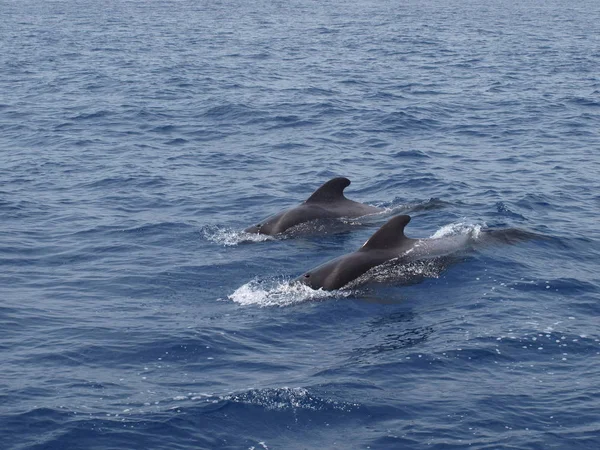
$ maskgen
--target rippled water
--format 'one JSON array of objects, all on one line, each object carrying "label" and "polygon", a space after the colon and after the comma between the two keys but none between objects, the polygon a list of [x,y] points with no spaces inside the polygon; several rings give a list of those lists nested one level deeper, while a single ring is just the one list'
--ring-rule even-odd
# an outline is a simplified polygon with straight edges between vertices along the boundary
[{"label": "rippled water", "polygon": [[[595,1],[510,1],[329,2],[55,1],[0,1],[0,342],[0,441],[6,449],[225,448],[262,449],[295,448],[448,448],[595,449],[600,448],[599,215],[600,199],[600,9]],[[474,249],[448,262],[429,262],[340,291],[325,293],[288,285],[288,281],[319,263],[357,249],[393,214],[410,214],[409,237],[437,237],[482,229],[518,229],[533,237]],[[323,182],[339,174],[352,179],[347,197],[385,208],[386,212],[280,238],[249,236],[240,230],[269,215],[303,200]]]}]

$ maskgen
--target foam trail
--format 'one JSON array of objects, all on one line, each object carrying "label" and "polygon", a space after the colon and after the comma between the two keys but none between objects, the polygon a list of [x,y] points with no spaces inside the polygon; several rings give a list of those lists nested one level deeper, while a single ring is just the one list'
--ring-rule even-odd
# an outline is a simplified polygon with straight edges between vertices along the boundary
[{"label": "foam trail", "polygon": [[341,298],[351,296],[351,291],[332,291],[314,290],[307,286],[300,283],[292,283],[288,280],[262,280],[254,279],[235,290],[228,298],[233,301],[242,305],[254,305],[262,307],[273,306],[287,306],[308,301],[320,300],[328,298]]},{"label": "foam trail", "polygon": [[271,236],[261,234],[249,233],[229,228],[223,228],[216,226],[212,226],[210,227],[205,227],[203,231],[203,235],[205,239],[211,242],[226,246],[234,246],[246,242],[262,242],[275,239]]},{"label": "foam trail", "polygon": [[449,236],[458,235],[470,235],[471,238],[476,239],[479,237],[482,229],[482,225],[476,224],[472,224],[464,222],[460,222],[458,223],[454,223],[443,226],[430,236],[431,239],[437,239]]}]

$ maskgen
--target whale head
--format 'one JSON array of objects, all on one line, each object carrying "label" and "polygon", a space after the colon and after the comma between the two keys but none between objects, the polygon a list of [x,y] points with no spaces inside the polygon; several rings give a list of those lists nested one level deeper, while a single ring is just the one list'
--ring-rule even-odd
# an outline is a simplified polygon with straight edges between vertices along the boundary
[{"label": "whale head", "polygon": [[304,273],[295,280],[314,289],[333,290],[342,288],[372,268],[396,258],[405,253],[412,247],[417,240],[408,238],[404,235],[404,229],[411,219],[409,215],[401,215],[392,218],[385,224],[357,251],[342,256],[321,265]]}]

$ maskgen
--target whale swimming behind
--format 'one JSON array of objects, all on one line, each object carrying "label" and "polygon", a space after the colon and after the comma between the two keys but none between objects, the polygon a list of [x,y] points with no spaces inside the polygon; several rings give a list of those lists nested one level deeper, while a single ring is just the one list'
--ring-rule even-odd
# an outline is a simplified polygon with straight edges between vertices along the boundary
[{"label": "whale swimming behind", "polygon": [[319,219],[355,218],[383,211],[382,209],[354,201],[345,197],[343,191],[351,183],[349,179],[344,177],[338,177],[330,180],[317,189],[308,199],[297,206],[271,216],[257,224],[244,230],[245,232],[272,235],[283,233],[290,228],[303,223]]},{"label": "whale swimming behind", "polygon": [[314,289],[333,290],[342,288],[374,268],[389,262],[400,265],[450,256],[467,249],[477,242],[487,242],[494,241],[510,243],[534,237],[532,233],[514,229],[481,231],[480,236],[476,237],[471,233],[450,235],[437,238],[415,239],[404,236],[404,229],[411,219],[409,215],[400,215],[392,218],[368,239],[363,246],[356,251],[342,256],[325,263],[303,274],[295,280]]}]

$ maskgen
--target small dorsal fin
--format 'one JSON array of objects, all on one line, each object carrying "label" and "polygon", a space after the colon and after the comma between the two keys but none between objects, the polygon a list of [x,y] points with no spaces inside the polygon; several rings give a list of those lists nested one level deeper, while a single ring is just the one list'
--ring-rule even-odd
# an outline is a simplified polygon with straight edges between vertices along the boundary
[{"label": "small dorsal fin", "polygon": [[330,180],[317,189],[306,201],[306,203],[319,203],[330,202],[344,199],[343,190],[351,183],[349,179],[344,177],[338,177]]},{"label": "small dorsal fin", "polygon": [[402,242],[408,239],[404,234],[404,227],[410,222],[411,217],[407,215],[400,215],[392,218],[376,232],[371,237],[361,248],[361,250],[388,249],[400,246]]}]

